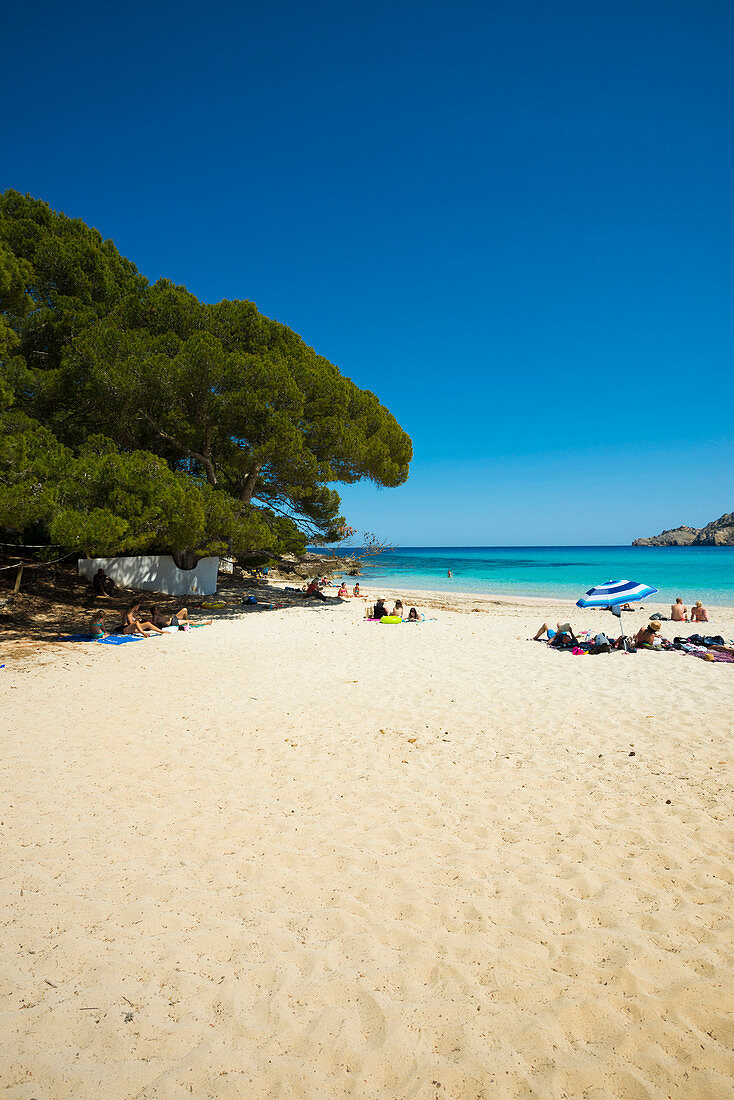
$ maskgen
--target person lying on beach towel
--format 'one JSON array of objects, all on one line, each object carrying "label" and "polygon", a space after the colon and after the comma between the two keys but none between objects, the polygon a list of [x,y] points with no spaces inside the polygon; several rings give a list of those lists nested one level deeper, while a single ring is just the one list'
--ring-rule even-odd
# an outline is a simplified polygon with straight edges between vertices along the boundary
[{"label": "person lying on beach towel", "polygon": [[569,623],[562,624],[557,622],[557,630],[554,631],[548,623],[543,623],[532,640],[544,640],[541,635],[546,634],[549,645],[558,648],[564,648],[573,646],[578,644],[578,640],[575,635]]},{"label": "person lying on beach towel", "polygon": [[140,609],[140,601],[136,601],[131,606],[124,616],[123,622],[118,632],[125,635],[132,634],[140,634],[147,638],[154,634],[160,635],[164,632],[148,619],[143,619],[138,617],[138,613]]},{"label": "person lying on beach towel", "polygon": [[[187,607],[183,607],[170,618],[163,615],[159,608],[155,605],[150,608],[150,621],[161,630],[167,627],[175,626],[183,630],[183,624],[191,622],[189,616]],[[196,626],[207,626],[212,625],[213,619],[196,621]]]},{"label": "person lying on beach towel", "polygon": [[425,621],[425,615],[419,613],[415,607],[411,607],[407,618],[404,622],[420,622]]}]

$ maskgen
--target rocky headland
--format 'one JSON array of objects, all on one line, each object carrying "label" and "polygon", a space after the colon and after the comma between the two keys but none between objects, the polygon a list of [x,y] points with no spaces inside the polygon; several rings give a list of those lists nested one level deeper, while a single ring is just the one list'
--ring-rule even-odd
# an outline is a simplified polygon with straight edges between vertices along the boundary
[{"label": "rocky headland", "polygon": [[270,564],[269,575],[271,579],[293,581],[293,582],[307,580],[317,576],[330,576],[337,572],[356,577],[362,574],[362,562],[358,556],[350,555],[322,554],[308,552],[301,556],[286,554]]},{"label": "rocky headland", "polygon": [[660,535],[635,539],[631,545],[636,546],[734,546],[734,512],[724,515],[701,528],[682,526],[675,529],[661,531]]}]

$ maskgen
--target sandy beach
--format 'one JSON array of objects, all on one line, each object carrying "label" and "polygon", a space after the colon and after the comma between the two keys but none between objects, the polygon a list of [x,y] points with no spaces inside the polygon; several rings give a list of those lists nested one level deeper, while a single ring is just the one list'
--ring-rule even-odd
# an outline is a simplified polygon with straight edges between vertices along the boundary
[{"label": "sandy beach", "polygon": [[[0,670],[2,742],[2,913],[0,1082],[10,1100],[349,1097],[368,1098],[729,1098],[734,1092],[734,926],[731,793],[734,668],[668,652],[573,657],[529,640],[542,620],[610,630],[610,615],[555,603],[420,595],[413,600],[430,618],[418,626],[366,624],[361,602],[239,614],[204,629],[113,647],[88,643],[42,648]],[[734,609],[712,609],[708,632],[734,638]],[[629,629],[647,620],[645,612],[625,617]]]}]

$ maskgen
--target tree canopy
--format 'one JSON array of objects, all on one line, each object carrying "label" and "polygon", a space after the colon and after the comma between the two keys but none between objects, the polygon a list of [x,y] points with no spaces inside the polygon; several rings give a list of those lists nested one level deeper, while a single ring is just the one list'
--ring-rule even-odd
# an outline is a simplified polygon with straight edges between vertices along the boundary
[{"label": "tree canopy", "polygon": [[163,279],[152,285],[92,227],[51,210],[47,204],[11,190],[0,196],[0,527],[22,532],[31,526],[59,546],[95,555],[149,551],[169,552],[186,568],[207,553],[267,554],[304,549],[307,540],[334,541],[344,524],[338,494],[330,485],[368,479],[384,487],[405,482],[413,450],[409,437],[373,393],[359,388],[287,327],[260,314],[252,301],[201,302],[185,288]]}]

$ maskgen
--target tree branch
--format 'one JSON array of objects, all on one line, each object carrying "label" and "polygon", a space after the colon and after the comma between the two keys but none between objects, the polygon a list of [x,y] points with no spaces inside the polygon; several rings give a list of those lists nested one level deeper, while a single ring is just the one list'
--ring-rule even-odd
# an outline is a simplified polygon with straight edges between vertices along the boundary
[{"label": "tree branch", "polygon": [[161,429],[154,419],[144,410],[139,410],[139,412],[149,423],[152,426],[159,436],[169,442],[183,453],[195,459],[201,463],[206,473],[209,484],[213,486],[217,486],[217,479],[214,465],[211,459],[208,455],[197,452],[186,446],[176,439]]}]

